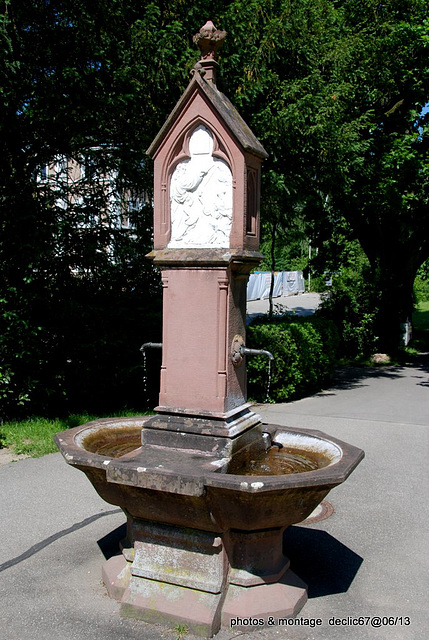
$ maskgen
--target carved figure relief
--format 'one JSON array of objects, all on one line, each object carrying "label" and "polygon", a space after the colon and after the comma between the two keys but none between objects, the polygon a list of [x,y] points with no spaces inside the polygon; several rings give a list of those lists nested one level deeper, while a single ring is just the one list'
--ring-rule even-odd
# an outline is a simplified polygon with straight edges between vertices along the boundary
[{"label": "carved figure relief", "polygon": [[171,230],[171,237],[168,248],[229,248],[232,219],[232,203],[233,199],[232,174],[226,162],[213,156],[213,136],[207,128],[200,124],[192,133],[189,144],[191,158],[179,163],[172,174],[170,186]]}]

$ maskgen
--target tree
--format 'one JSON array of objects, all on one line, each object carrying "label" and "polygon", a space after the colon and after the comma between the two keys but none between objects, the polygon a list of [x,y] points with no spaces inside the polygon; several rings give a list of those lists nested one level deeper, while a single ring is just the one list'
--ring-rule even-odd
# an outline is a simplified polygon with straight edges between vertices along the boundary
[{"label": "tree", "polygon": [[[194,5],[178,0],[154,2],[135,0],[3,0],[0,24],[0,226],[0,297],[3,306],[0,312],[0,397],[7,398],[10,410],[29,399],[46,407],[66,393],[76,398],[87,388],[86,399],[114,396],[112,380],[130,380],[124,373],[136,365],[141,324],[158,292],[153,272],[142,256],[150,249],[152,168],[143,154],[184,89],[198,54],[190,39],[208,17],[229,34],[220,56],[221,70],[220,88],[229,96],[271,155],[263,170],[262,217],[290,233],[298,214],[305,215],[315,240],[341,234],[346,227],[360,241],[370,261],[376,290],[380,292],[380,333],[390,345],[397,343],[398,323],[410,313],[410,287],[416,268],[428,257],[427,208],[427,115],[421,115],[427,97],[428,10],[425,0],[247,0],[206,0]],[[115,172],[119,191],[130,188],[149,194],[135,218],[136,230],[130,235],[104,219],[98,224],[86,224],[99,209],[100,193],[66,210],[59,205],[62,196],[40,188],[36,178],[39,168],[59,157],[86,158],[101,171]],[[88,361],[92,369],[78,382]]]},{"label": "tree", "polygon": [[[348,65],[340,70],[351,86],[348,102],[354,109],[354,119],[364,116],[368,123],[358,136],[356,149],[352,149],[347,164],[343,158],[343,171],[336,171],[336,182],[331,188],[334,207],[348,220],[370,261],[374,285],[379,298],[378,332],[381,344],[389,351],[399,344],[400,325],[411,318],[413,283],[418,269],[429,255],[429,215],[428,115],[423,112],[429,97],[428,86],[429,12],[427,3],[416,0],[395,0],[390,2],[344,3],[346,22],[360,36],[350,47],[351,59]],[[341,100],[340,92],[336,101]]]},{"label": "tree", "polygon": [[[305,0],[299,4],[288,0],[265,2],[253,0],[235,14],[231,4],[225,22],[233,32],[232,45],[245,42],[242,50],[224,61],[235,84],[235,101],[270,153],[264,172],[266,178],[281,176],[295,203],[300,203],[312,230],[313,246],[348,229],[349,239],[358,238],[370,262],[375,296],[379,305],[378,328],[380,346],[392,350],[399,344],[400,324],[410,317],[412,306],[412,285],[417,269],[429,255],[427,134],[429,114],[423,109],[428,100],[428,6],[425,0],[345,0],[336,2],[327,0]],[[294,208],[288,207],[283,214],[288,218]]]},{"label": "tree", "polygon": [[[223,22],[228,30],[228,39],[223,52],[222,78],[228,78],[227,93],[233,92],[233,101],[271,155],[263,166],[261,211],[263,246],[267,254],[265,261],[271,271],[277,270],[279,247],[300,245],[307,234],[303,216],[304,205],[309,209],[309,202],[317,200],[316,217],[320,214],[320,198],[315,178],[318,156],[318,141],[320,125],[317,121],[320,106],[323,102],[326,89],[318,64],[325,58],[333,55],[331,48],[339,33],[339,22],[331,3],[308,0],[298,3],[279,0],[252,0],[246,3],[233,2],[224,13]],[[290,256],[290,250],[282,251]]]},{"label": "tree", "polygon": [[[106,410],[137,398],[133,390],[141,376],[129,371],[140,365],[138,347],[156,331],[152,308],[156,308],[159,292],[156,275],[144,256],[150,248],[152,225],[150,199],[152,180],[150,166],[144,162],[144,151],[159,127],[168,105],[163,90],[168,83],[180,90],[179,76],[185,72],[165,63],[160,69],[158,61],[165,55],[178,58],[183,52],[173,35],[178,26],[153,3],[51,0],[12,0],[3,3],[0,27],[1,66],[0,133],[0,300],[0,398],[3,416],[16,414],[22,404],[22,411],[59,411],[68,406]],[[105,207],[105,188],[98,177],[115,174],[117,192],[149,193],[134,216],[132,233],[119,228]],[[66,172],[52,187],[36,179],[44,165],[69,157],[89,165],[83,199],[76,199]]]}]

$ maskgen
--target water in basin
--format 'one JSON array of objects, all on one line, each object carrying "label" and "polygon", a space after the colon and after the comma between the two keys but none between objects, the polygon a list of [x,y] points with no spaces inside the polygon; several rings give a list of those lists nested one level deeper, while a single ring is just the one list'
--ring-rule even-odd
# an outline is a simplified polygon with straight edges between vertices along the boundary
[{"label": "water in basin", "polygon": [[235,456],[228,466],[227,474],[260,476],[292,474],[313,471],[324,467],[330,464],[331,460],[327,456],[320,452],[294,448],[273,446],[269,450],[258,455],[251,455],[247,452]]},{"label": "water in basin", "polygon": [[106,456],[112,458],[118,458],[133,451],[141,446],[141,426],[137,427],[108,427],[95,430],[89,433],[83,438],[82,447],[86,450],[96,454]]}]

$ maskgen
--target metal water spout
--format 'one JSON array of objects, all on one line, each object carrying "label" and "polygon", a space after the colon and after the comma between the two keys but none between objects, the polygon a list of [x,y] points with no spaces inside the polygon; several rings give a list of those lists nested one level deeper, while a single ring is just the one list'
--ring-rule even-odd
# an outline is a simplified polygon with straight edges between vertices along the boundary
[{"label": "metal water spout", "polygon": [[260,349],[256,349],[248,348],[244,346],[241,346],[240,351],[241,355],[253,355],[257,356],[258,355],[262,355],[268,357],[272,362],[274,359],[274,357],[272,353],[266,350]]},{"label": "metal water spout", "polygon": [[145,352],[146,349],[151,348],[162,348],[162,343],[148,342],[146,343],[145,343],[140,347],[140,351]]},{"label": "metal water spout", "polygon": [[265,448],[266,452],[267,451],[274,447],[277,447],[279,451],[285,446],[281,443],[273,440],[272,435],[270,432],[262,432],[262,438]]},{"label": "metal water spout", "polygon": [[231,347],[231,359],[233,364],[236,368],[240,366],[244,360],[244,356],[251,355],[259,356],[257,355],[265,356],[269,359],[268,366],[268,379],[266,397],[266,402],[269,402],[269,397],[271,382],[271,364],[274,360],[273,354],[267,350],[261,349],[253,349],[245,347],[244,339],[241,335],[235,334]]},{"label": "metal water spout", "polygon": [[274,360],[273,354],[267,350],[261,349],[253,349],[245,347],[244,338],[240,335],[235,335],[231,347],[231,358],[233,363],[235,367],[238,367],[243,361],[244,356],[249,355],[260,355],[265,356],[269,359],[270,363]]}]

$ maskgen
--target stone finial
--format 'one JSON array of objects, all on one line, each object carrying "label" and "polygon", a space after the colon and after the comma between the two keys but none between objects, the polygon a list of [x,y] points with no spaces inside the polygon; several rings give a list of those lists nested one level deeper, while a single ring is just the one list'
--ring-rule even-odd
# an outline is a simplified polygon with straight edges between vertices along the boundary
[{"label": "stone finial", "polygon": [[217,51],[221,47],[226,36],[226,32],[218,30],[211,21],[208,21],[193,38],[194,43],[198,45],[201,51],[201,60],[195,66],[193,72],[198,71],[207,81],[216,83],[216,71],[218,64],[215,59]]}]

